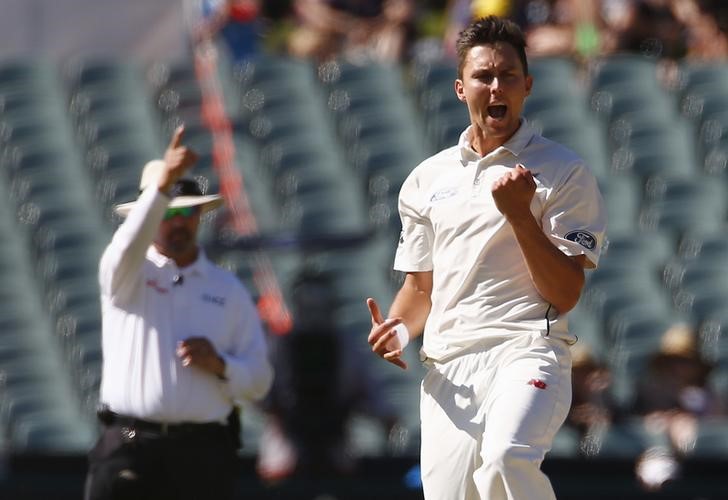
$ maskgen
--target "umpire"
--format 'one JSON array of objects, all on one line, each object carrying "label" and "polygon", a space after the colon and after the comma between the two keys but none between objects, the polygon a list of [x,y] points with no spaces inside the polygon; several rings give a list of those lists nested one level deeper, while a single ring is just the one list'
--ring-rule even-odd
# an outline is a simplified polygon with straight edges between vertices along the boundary
[{"label": "umpire", "polygon": [[103,323],[102,344],[104,362],[100,394],[102,434],[90,454],[85,496],[87,500],[116,499],[230,499],[234,496],[239,428],[235,406],[236,400],[263,398],[271,383],[272,373],[262,328],[250,295],[235,276],[211,263],[196,243],[201,214],[223,204],[220,195],[204,195],[196,181],[182,177],[198,157],[182,143],[183,128],[176,129],[162,161],[151,161],[144,167],[138,200],[116,206],[117,213],[126,217],[101,257],[99,272]]}]

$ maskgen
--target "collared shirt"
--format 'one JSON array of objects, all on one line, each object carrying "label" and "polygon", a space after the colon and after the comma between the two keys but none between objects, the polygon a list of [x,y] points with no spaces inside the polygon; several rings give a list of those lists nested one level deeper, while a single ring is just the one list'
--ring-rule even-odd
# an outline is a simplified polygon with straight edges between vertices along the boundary
[{"label": "collared shirt", "polygon": [[537,134],[523,119],[520,128],[508,142],[483,157],[473,150],[469,141],[470,129],[463,132],[457,145],[428,158],[414,169],[403,184],[399,198],[399,210],[403,228],[395,258],[394,269],[406,272],[433,271],[432,307],[424,331],[423,355],[436,360],[446,358],[489,338],[511,335],[526,331],[548,331],[552,335],[572,341],[565,315],[558,315],[538,293],[532,281],[512,228],[496,207],[491,194],[491,185],[520,162],[533,173],[537,186],[531,205],[531,211],[552,243],[568,256],[585,255],[591,268],[597,266],[607,219],[595,177],[575,153]]},{"label": "collared shirt", "polygon": [[[160,254],[151,244],[170,200],[153,186],[141,193],[138,201],[116,233],[101,258],[99,272],[101,286],[103,370],[100,399],[114,412],[159,422],[224,422],[235,400],[261,398],[268,390],[273,378],[263,331],[254,303],[248,292],[233,274],[212,264],[200,249],[198,259],[190,266],[179,269],[174,261]],[[183,365],[176,352],[179,342],[190,337],[207,337],[225,362],[225,380],[196,367]]]}]

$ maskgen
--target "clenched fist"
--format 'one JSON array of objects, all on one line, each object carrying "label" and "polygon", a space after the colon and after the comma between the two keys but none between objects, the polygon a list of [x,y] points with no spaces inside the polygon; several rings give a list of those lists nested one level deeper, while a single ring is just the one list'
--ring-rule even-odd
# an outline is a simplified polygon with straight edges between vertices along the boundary
[{"label": "clenched fist", "polygon": [[526,169],[522,164],[518,164],[515,168],[505,174],[493,183],[491,190],[494,201],[499,211],[509,220],[526,216],[530,216],[530,205],[534,194],[536,190],[536,183],[530,170]]}]

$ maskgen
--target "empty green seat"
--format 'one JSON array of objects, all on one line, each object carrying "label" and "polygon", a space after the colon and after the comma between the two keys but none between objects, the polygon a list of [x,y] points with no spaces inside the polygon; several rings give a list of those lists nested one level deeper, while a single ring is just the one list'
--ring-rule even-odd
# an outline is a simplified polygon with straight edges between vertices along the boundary
[{"label": "empty green seat", "polygon": [[728,457],[728,423],[725,419],[717,418],[710,419],[708,418],[700,421],[697,427],[697,433],[694,445],[691,451],[690,455],[696,458],[721,459]]},{"label": "empty green seat", "polygon": [[616,83],[636,84],[641,85],[643,82],[649,85],[658,86],[657,71],[658,67],[656,59],[637,54],[623,53],[602,57],[595,61],[594,68],[590,80],[593,87],[598,89]]}]

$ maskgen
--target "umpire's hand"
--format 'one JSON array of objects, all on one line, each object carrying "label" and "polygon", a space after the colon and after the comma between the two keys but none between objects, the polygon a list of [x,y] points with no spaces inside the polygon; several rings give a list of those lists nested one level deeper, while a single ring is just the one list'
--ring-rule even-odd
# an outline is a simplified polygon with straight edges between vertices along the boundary
[{"label": "umpire's hand", "polygon": [[225,370],[225,362],[208,339],[203,337],[190,337],[178,343],[177,354],[181,359],[184,366],[194,366],[214,375],[220,378],[224,378]]},{"label": "umpire's hand", "polygon": [[181,125],[175,130],[164,155],[165,168],[162,172],[158,181],[158,187],[161,192],[167,193],[177,180],[181,178],[192,165],[198,160],[198,156],[193,150],[182,144],[182,139],[185,127]]}]

